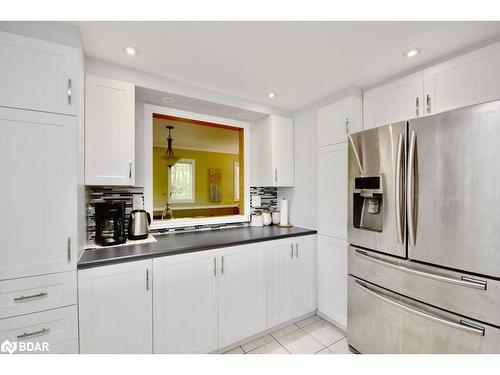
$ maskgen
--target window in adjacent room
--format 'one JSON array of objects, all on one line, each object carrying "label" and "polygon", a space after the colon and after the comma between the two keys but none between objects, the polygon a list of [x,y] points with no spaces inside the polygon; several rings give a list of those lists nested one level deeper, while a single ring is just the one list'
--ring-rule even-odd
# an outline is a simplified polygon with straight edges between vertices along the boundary
[{"label": "window in adjacent room", "polygon": [[189,159],[180,159],[176,164],[171,167],[170,189],[171,195],[170,201],[173,203],[191,203],[195,202],[195,193],[194,188],[195,184],[194,180],[195,172],[195,160]]}]

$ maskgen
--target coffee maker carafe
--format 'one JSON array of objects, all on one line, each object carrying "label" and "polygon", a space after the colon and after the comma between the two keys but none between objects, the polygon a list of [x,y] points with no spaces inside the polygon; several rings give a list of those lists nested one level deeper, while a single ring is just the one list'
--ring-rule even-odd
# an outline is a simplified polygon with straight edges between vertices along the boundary
[{"label": "coffee maker carafe", "polygon": [[103,246],[110,246],[126,243],[125,228],[125,208],[123,202],[114,202],[112,203],[96,203],[95,206],[96,232],[96,236],[95,240],[96,244]]}]

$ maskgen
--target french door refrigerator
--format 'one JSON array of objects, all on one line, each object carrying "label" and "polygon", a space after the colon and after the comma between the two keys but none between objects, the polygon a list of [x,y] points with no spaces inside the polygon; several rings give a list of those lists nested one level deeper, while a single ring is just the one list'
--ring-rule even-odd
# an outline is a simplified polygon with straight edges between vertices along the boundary
[{"label": "french door refrigerator", "polygon": [[349,150],[348,223],[349,254],[348,309],[348,341],[350,346],[362,353],[500,353],[500,100],[372,129],[352,134]]}]

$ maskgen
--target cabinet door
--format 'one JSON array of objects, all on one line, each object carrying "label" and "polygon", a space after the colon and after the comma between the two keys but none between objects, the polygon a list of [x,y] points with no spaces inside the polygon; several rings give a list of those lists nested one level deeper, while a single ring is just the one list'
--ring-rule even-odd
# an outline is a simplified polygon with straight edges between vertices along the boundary
[{"label": "cabinet door", "polygon": [[368,129],[413,118],[418,117],[423,115],[423,73],[419,72],[365,92],[363,96],[364,116],[363,129]]},{"label": "cabinet door", "polygon": [[347,316],[347,242],[326,236],[317,235],[318,247],[317,268],[318,272],[318,310],[337,324],[341,328],[346,328]]},{"label": "cabinet door", "polygon": [[128,186],[135,184],[135,90],[134,85],[128,83],[115,81],[94,76],[87,75],[86,79],[85,134],[85,185],[101,185]]},{"label": "cabinet door", "polygon": [[318,207],[318,233],[327,235],[346,240],[347,238],[347,186],[348,182],[347,169],[347,152],[348,144],[346,142],[335,145],[318,148],[318,201],[322,203]]},{"label": "cabinet door", "polygon": [[225,248],[219,252],[220,275],[219,280],[219,347],[224,347],[260,332],[266,329],[266,282],[265,249],[261,244]]},{"label": "cabinet door", "polygon": [[0,108],[0,189],[2,196],[0,203],[0,236],[2,243],[0,254],[0,280],[65,271],[76,269],[76,195],[77,181],[76,144],[76,117],[4,108]]},{"label": "cabinet door", "polygon": [[425,114],[433,114],[448,110],[489,101],[496,100],[500,98],[500,58],[500,42],[485,48],[472,52],[425,70],[424,75],[425,105]]},{"label": "cabinet door", "polygon": [[129,354],[138,353],[143,354],[152,353],[152,299],[151,276],[152,260],[145,260],[86,269],[78,271],[79,293],[80,353],[110,353]]},{"label": "cabinet door", "polygon": [[279,324],[287,321],[293,318],[292,313],[292,299],[293,295],[292,288],[292,266],[295,253],[294,241],[288,239],[285,239],[268,242],[266,251],[267,261],[267,327],[273,327]]},{"label": "cabinet door", "polygon": [[293,317],[297,317],[316,310],[316,245],[315,236],[295,237],[295,250],[292,268],[292,276],[291,280],[293,295]]},{"label": "cabinet door", "polygon": [[165,354],[182,354],[209,353],[217,349],[217,281],[218,271],[216,261],[216,250],[196,253],[153,259],[154,309],[154,352]]},{"label": "cabinet door", "polygon": [[78,85],[79,51],[69,47],[0,31],[0,106],[65,114],[77,114],[78,104]]},{"label": "cabinet door", "polygon": [[318,147],[340,143],[347,141],[346,129],[346,125],[349,126],[349,132],[354,133],[362,130],[362,102],[361,98],[355,97],[349,97],[319,109],[317,115],[318,136],[317,143]]},{"label": "cabinet door", "polygon": [[276,186],[293,186],[294,182],[294,149],[293,144],[294,140],[293,133],[293,120],[277,116],[272,116],[272,130],[271,134],[272,140],[272,155],[274,179]]}]

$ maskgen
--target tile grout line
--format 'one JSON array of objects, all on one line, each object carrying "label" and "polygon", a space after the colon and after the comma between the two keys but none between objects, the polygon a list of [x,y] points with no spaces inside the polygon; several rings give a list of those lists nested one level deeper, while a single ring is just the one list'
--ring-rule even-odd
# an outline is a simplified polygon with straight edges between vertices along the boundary
[{"label": "tile grout line", "polygon": [[[269,335],[274,339],[268,342],[258,346],[247,352],[243,349],[243,345],[240,346],[244,353],[247,354],[252,351],[257,349],[272,342],[272,341],[276,341],[277,343],[277,339],[275,339],[270,333]],[[249,343],[252,342],[254,341],[250,341]],[[264,337],[266,336],[261,336]],[[258,340],[257,338],[256,340]],[[244,345],[246,345],[245,343]]]}]

